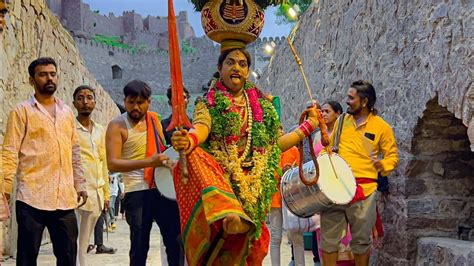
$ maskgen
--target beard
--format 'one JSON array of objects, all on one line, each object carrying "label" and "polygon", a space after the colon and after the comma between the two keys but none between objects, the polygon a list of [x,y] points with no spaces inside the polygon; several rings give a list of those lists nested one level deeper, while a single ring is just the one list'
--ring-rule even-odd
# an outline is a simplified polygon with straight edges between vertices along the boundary
[{"label": "beard", "polygon": [[[347,113],[351,115],[355,115],[359,114],[362,110],[362,106],[361,108],[360,105],[358,109],[352,110],[348,108]],[[349,106],[350,108],[352,107],[350,106]]]},{"label": "beard", "polygon": [[131,120],[135,122],[139,122],[145,115],[145,113],[141,113],[137,111],[133,111],[131,112],[127,112],[128,116]]},{"label": "beard", "polygon": [[93,110],[84,110],[80,112],[80,115],[85,117],[89,117],[91,115],[92,111]]},{"label": "beard", "polygon": [[56,84],[52,83],[48,83],[43,86],[44,87],[39,88],[39,90],[40,94],[47,95],[53,95],[55,93],[56,89]]}]

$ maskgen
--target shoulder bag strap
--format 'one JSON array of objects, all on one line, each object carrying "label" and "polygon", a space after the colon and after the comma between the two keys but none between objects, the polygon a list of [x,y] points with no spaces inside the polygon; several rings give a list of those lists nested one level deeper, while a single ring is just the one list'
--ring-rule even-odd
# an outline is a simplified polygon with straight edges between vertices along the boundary
[{"label": "shoulder bag strap", "polygon": [[338,153],[339,149],[339,145],[340,139],[341,134],[344,121],[345,116],[346,114],[344,113],[343,112],[339,118],[338,124],[338,128],[336,133],[334,146],[332,147],[332,151],[336,153]]}]

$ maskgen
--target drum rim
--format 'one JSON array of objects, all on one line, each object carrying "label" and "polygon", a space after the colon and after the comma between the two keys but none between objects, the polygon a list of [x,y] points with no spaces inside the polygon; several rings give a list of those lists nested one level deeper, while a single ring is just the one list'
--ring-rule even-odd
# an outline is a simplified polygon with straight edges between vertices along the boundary
[{"label": "drum rim", "polygon": [[[293,176],[293,172],[298,170],[297,166],[287,171],[283,174],[280,183],[280,191],[282,202],[290,212],[299,217],[303,217],[293,211],[289,206],[288,202],[295,202],[295,200],[291,201],[287,200],[283,193],[283,192],[287,190],[282,189],[287,185],[291,183],[288,179],[289,177]],[[319,213],[325,211],[323,210],[329,209],[333,207],[333,205],[338,206],[344,206],[350,204],[352,199],[345,202],[338,202],[330,198],[324,193],[324,189],[318,184],[318,192],[322,193],[327,200],[331,202],[331,206],[324,208],[318,212],[317,210],[315,213]],[[331,155],[335,155],[345,163],[349,169],[352,174],[352,178],[354,179],[354,184],[349,185],[355,189],[356,189],[357,185],[351,166],[347,162],[342,156],[336,153],[332,153]],[[324,156],[330,156],[327,152],[322,154],[318,155],[317,159],[318,159]],[[292,198],[294,196],[291,192],[286,195]],[[307,218],[311,216],[303,216]],[[311,196],[314,195],[312,192]],[[354,193],[355,195],[355,190]]]},{"label": "drum rim", "polygon": [[[153,180],[157,190],[162,196],[170,200],[176,201],[177,196],[176,194],[176,190],[174,184],[172,171],[173,170],[163,166],[159,166],[154,168],[153,173]],[[174,193],[170,193],[172,194],[171,196],[169,192],[162,193],[164,192],[159,189],[159,183],[164,179],[158,178],[157,179],[156,171],[165,171],[165,169],[169,170],[169,175],[171,178],[171,182],[173,189]],[[170,154],[166,154],[168,150],[168,153],[174,152],[173,153],[174,156],[178,155],[177,151],[172,147],[167,148],[163,153],[171,157]],[[168,178],[170,177],[165,177]]]}]

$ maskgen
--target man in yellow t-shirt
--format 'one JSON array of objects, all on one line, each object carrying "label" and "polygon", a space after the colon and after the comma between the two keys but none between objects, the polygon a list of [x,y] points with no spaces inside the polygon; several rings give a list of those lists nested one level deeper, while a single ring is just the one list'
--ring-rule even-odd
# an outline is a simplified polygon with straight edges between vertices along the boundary
[{"label": "man in yellow t-shirt", "polygon": [[[323,251],[323,265],[336,265],[339,243],[349,222],[352,238],[350,245],[354,254],[356,265],[369,265],[369,251],[371,243],[371,233],[376,220],[376,192],[378,175],[387,176],[393,171],[398,163],[398,158],[395,138],[391,128],[378,114],[374,107],[376,100],[376,95],[374,87],[366,81],[359,80],[352,83],[347,94],[347,114],[343,120],[338,153],[350,165],[359,187],[354,201],[348,205],[334,207],[321,213],[321,247]],[[331,145],[334,145],[335,134],[331,135]],[[338,131],[339,120],[333,132]]]}]

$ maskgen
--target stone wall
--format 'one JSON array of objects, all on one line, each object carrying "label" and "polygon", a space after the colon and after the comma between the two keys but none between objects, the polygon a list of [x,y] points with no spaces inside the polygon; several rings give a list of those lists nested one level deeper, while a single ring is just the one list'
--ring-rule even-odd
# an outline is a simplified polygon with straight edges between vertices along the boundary
[{"label": "stone wall", "polygon": [[[415,129],[412,144],[412,154],[413,158],[409,163],[406,170],[407,180],[406,194],[407,202],[407,229],[406,234],[410,243],[424,236],[435,236],[474,241],[474,153],[470,149],[465,126],[446,109],[438,105],[436,98],[428,102],[425,110]],[[409,245],[408,250],[409,259],[415,259],[417,246]],[[474,242],[471,243],[474,253]]]},{"label": "stone wall", "polygon": [[123,13],[124,33],[129,33],[131,32],[143,30],[143,21],[141,18],[141,16],[133,11],[127,11]]},{"label": "stone wall", "polygon": [[156,51],[159,47],[158,45],[160,41],[163,37],[156,33],[153,33],[146,30],[142,30],[144,31],[135,31],[126,35],[124,38],[125,41],[129,37],[129,40],[127,43],[128,45],[147,51]]},{"label": "stone wall", "polygon": [[[9,7],[10,11],[7,16],[8,29],[0,40],[0,143],[2,143],[8,114],[13,107],[32,96],[33,89],[28,82],[27,68],[31,61],[41,56],[50,56],[56,59],[58,66],[59,81],[58,90],[56,95],[70,105],[72,101],[72,93],[74,88],[82,84],[89,84],[97,88],[97,106],[94,115],[95,120],[105,125],[111,118],[119,113],[118,109],[110,97],[95,80],[86,68],[80,56],[74,40],[62,26],[58,20],[49,10],[46,6],[44,0],[25,0],[23,1],[12,1]],[[15,234],[8,233],[4,235],[6,254],[12,254],[11,239]],[[7,223],[8,228],[15,227],[15,222],[11,221]]]},{"label": "stone wall", "polygon": [[[436,102],[460,121],[455,130],[469,136],[472,152],[474,145],[474,89],[472,83],[472,70],[473,25],[472,1],[406,0],[397,1],[387,0],[374,1],[352,0],[331,1],[318,0],[302,15],[300,27],[295,36],[294,45],[303,63],[313,94],[320,101],[333,99],[344,103],[348,87],[353,80],[362,79],[371,81],[376,88],[378,113],[393,127],[399,149],[400,162],[398,168],[389,178],[391,186],[389,201],[381,206],[386,234],[380,251],[375,253],[374,261],[378,265],[413,265],[415,258],[416,238],[423,234],[410,235],[414,230],[409,219],[415,219],[407,213],[413,210],[413,202],[407,198],[415,183],[409,176],[409,165],[416,159],[415,130],[427,107],[427,103],[438,95]],[[302,78],[288,45],[281,45],[260,79],[259,87],[281,97],[283,126],[287,128],[295,124],[308,99]],[[433,221],[436,230],[427,229],[425,236],[443,231],[450,232],[447,236],[456,237],[451,228],[447,231],[440,220]],[[470,191],[472,181],[463,169],[459,177],[467,187],[463,193]],[[436,201],[437,193],[426,195],[427,199],[433,199],[433,208],[439,211],[444,202]],[[451,163],[468,171],[461,158],[454,154],[457,159]],[[457,222],[471,220],[473,216],[466,218],[465,214],[454,213]],[[464,139],[462,148],[467,154],[470,144]],[[429,181],[433,187],[441,184],[435,178]],[[421,142],[420,146],[429,145]],[[436,146],[444,145],[436,142]],[[444,193],[450,189],[445,187]]]},{"label": "stone wall", "polygon": [[[296,35],[294,45],[302,60],[313,92],[320,101],[329,98],[342,100],[351,81],[358,79],[364,79],[372,81],[378,93],[377,106],[383,116],[398,129],[400,143],[408,148],[411,137],[411,132],[424,109],[424,105],[438,93],[440,105],[445,106],[468,126],[471,119],[474,99],[468,97],[474,93],[472,83],[472,74],[468,71],[472,65],[473,27],[467,22],[473,17],[471,1],[440,1],[436,0],[398,1],[385,0],[372,2],[358,0],[328,1],[317,0],[302,16],[300,29]],[[288,45],[282,45],[277,49],[276,54],[260,82],[262,87],[289,100],[293,97],[299,103],[294,110],[290,110],[283,115],[283,121],[286,126],[291,125],[303,108],[303,99],[307,99],[302,79]]]},{"label": "stone wall", "polygon": [[167,19],[163,18],[158,18],[148,15],[144,20],[144,28],[152,32],[155,32],[160,33],[161,30],[167,27]]},{"label": "stone wall", "polygon": [[[150,44],[146,45],[145,51],[132,54],[130,51],[119,48],[111,47],[81,38],[75,38],[76,43],[86,63],[87,67],[99,82],[111,95],[114,100],[120,103],[122,102],[122,90],[125,84],[134,79],[140,79],[150,84],[153,90],[153,94],[164,95],[169,84],[169,56],[166,50],[159,50],[162,52],[158,54],[156,49],[151,49]],[[214,72],[217,71],[217,59],[219,55],[219,47],[214,44],[206,37],[194,37],[187,40],[187,44],[195,51],[191,53],[182,53],[181,57],[184,85],[193,93],[198,94],[202,92],[202,86],[207,84]],[[285,38],[276,37],[278,38],[267,38],[259,39],[254,43],[247,47],[252,57],[252,70],[258,69],[263,69],[269,61],[270,57],[263,52],[263,45],[269,42],[273,41],[277,46],[286,44]],[[122,70],[122,79],[112,79],[112,66],[118,65]],[[163,37],[159,39],[163,46],[168,47],[168,39]],[[155,34],[147,32],[143,32],[139,34]]]},{"label": "stone wall", "polygon": [[[123,100],[123,95],[122,91],[125,84],[134,79],[139,79],[148,83],[152,88],[154,94],[165,94],[170,83],[169,64],[169,57],[168,53],[158,54],[153,49],[147,53],[142,53],[132,54],[125,50],[109,47],[82,39],[76,39],[77,44],[89,70],[92,72],[98,81],[111,95],[114,100],[121,103]],[[194,53],[188,54],[181,53],[183,80],[185,85],[191,92],[198,93],[201,91],[201,87],[209,81],[213,74],[217,69],[217,61],[219,50],[208,40],[196,42],[201,45],[202,49],[196,49]],[[122,79],[112,79],[112,65],[118,65],[122,70]],[[196,43],[191,38],[190,43]]]},{"label": "stone wall", "polygon": [[67,1],[65,5],[61,5],[61,13],[57,15],[61,18],[61,20],[62,24],[70,31],[78,32],[83,31],[84,22],[84,18],[82,16],[78,16],[76,15],[77,13],[82,14],[85,10],[80,1]]},{"label": "stone wall", "polygon": [[[96,34],[112,36],[123,36],[125,35],[136,36],[137,39],[129,39],[133,42],[126,44],[132,44],[144,42],[149,43],[148,39],[140,39],[140,32],[148,32],[152,34],[144,35],[147,38],[155,35],[155,45],[151,48],[156,48],[156,36],[167,32],[167,18],[163,17],[147,16],[144,20],[140,14],[130,11],[123,12],[122,16],[116,16],[112,13],[106,16],[96,12],[90,9],[90,5],[85,3],[81,0],[46,0],[47,4],[53,12],[58,16],[65,27],[69,30],[73,32],[75,36],[81,36],[90,39]],[[194,31],[187,19],[187,15],[186,11],[182,11],[176,15],[179,39],[187,39],[195,36]]]},{"label": "stone wall", "polygon": [[418,242],[418,255],[416,261],[416,265],[451,265],[462,266],[466,265],[471,266],[474,262],[474,246],[469,242],[456,240],[452,240],[443,238],[428,237],[426,238],[421,238]]},{"label": "stone wall", "polygon": [[62,5],[61,0],[46,0],[46,3],[51,11],[56,14],[61,14],[62,12]]},{"label": "stone wall", "polygon": [[[124,24],[121,17],[115,17],[112,13],[107,16],[99,14],[100,13],[91,12],[88,5],[83,5],[82,7],[84,20],[82,29],[81,30],[88,33],[87,36],[93,36],[96,34],[104,34],[106,31],[108,36],[121,36],[124,32]],[[78,16],[77,11],[74,14],[74,16]]]}]

